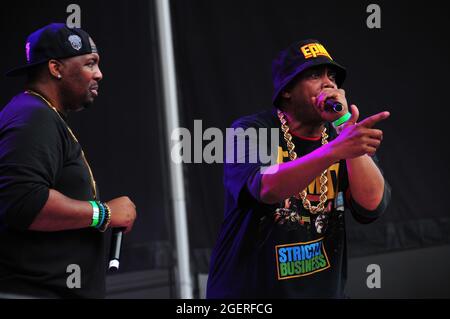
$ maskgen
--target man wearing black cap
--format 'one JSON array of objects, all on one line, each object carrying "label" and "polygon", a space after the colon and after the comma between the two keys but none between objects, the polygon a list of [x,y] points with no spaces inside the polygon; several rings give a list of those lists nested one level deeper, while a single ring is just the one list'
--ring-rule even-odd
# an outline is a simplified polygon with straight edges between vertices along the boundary
[{"label": "man wearing black cap", "polygon": [[[388,117],[389,112],[382,112],[357,123],[359,112],[354,104],[349,114],[345,93],[341,88],[346,74],[345,69],[333,60],[326,48],[319,41],[310,39],[294,43],[279,54],[273,63],[274,88],[273,109],[239,119],[233,124],[233,128],[279,128],[278,164],[271,166],[266,170],[261,170],[263,165],[257,156],[260,138],[256,139],[250,137],[245,146],[245,163],[227,162],[224,167],[225,203],[225,217],[211,260],[207,291],[207,298],[343,298],[346,278],[346,244],[344,215],[350,213],[360,223],[370,223],[377,219],[385,210],[390,199],[390,188],[377,165],[374,155],[382,140],[382,131],[372,128],[377,122]],[[258,158],[257,163],[252,163],[251,158]]]},{"label": "man wearing black cap", "polygon": [[120,197],[105,203],[98,200],[94,177],[78,141],[66,122],[68,111],[77,111],[89,106],[98,95],[98,86],[102,76],[99,66],[99,55],[93,41],[86,32],[80,29],[71,29],[62,24],[54,23],[37,30],[28,37],[25,47],[26,64],[9,72],[8,76],[27,75],[26,90],[12,99],[0,113],[0,295],[52,298],[101,298],[105,296],[106,246],[105,231],[110,227],[124,227],[126,232],[131,231],[136,215],[135,207],[128,197]]}]

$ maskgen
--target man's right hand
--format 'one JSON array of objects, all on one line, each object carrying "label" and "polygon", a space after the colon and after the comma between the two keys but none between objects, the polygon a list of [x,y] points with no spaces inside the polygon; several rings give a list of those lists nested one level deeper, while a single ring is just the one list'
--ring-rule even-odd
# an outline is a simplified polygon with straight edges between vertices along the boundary
[{"label": "man's right hand", "polygon": [[344,128],[336,139],[329,143],[334,156],[338,159],[348,159],[358,157],[366,154],[373,156],[380,145],[383,138],[383,133],[381,130],[372,128],[375,124],[389,117],[390,113],[386,111],[373,115],[358,123],[357,122],[359,115],[359,111],[356,105],[351,105],[352,115],[350,119],[344,124]]},{"label": "man's right hand", "polygon": [[132,229],[134,222],[136,218],[136,207],[134,203],[126,196],[121,196],[123,197],[116,198],[105,203],[110,207],[111,213],[111,220],[110,227],[116,228],[117,227],[121,227],[125,228],[124,233],[128,233]]}]

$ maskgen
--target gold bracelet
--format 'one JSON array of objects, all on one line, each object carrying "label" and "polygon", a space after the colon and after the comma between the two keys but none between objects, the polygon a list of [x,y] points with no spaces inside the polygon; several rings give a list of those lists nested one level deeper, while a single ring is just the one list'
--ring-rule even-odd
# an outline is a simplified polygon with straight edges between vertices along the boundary
[{"label": "gold bracelet", "polygon": [[109,206],[105,203],[103,203],[101,204],[105,207],[106,213],[106,221],[104,223],[99,229],[100,232],[105,232],[108,228],[110,224],[111,220],[111,210]]}]

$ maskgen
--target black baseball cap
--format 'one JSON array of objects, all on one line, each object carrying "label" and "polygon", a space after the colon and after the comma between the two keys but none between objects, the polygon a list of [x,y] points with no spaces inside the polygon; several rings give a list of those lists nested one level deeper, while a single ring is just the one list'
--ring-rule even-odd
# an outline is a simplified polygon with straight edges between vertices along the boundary
[{"label": "black baseball cap", "polygon": [[6,73],[6,76],[17,76],[26,74],[27,70],[33,67],[46,62],[52,59],[60,59],[98,52],[95,44],[87,32],[79,28],[70,28],[62,23],[52,23],[34,32],[28,36],[25,46],[25,64],[15,68]]},{"label": "black baseball cap", "polygon": [[272,63],[273,86],[274,88],[272,99],[273,105],[277,106],[278,99],[281,92],[298,74],[314,66],[323,65],[333,65],[336,71],[336,84],[341,88],[346,76],[346,69],[342,66],[334,61],[331,56],[322,44],[318,40],[312,39],[308,39],[292,43],[288,48],[279,53]]}]

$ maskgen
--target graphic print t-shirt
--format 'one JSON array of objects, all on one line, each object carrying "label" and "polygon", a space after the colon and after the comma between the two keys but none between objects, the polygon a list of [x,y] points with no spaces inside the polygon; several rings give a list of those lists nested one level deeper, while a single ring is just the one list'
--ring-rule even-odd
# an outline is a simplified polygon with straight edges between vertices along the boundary
[{"label": "graphic print t-shirt", "polygon": [[[305,209],[299,196],[293,196],[276,205],[266,205],[259,200],[262,179],[261,167],[271,165],[267,163],[261,163],[260,157],[256,155],[257,161],[250,160],[261,140],[251,140],[245,146],[245,161],[226,162],[224,166],[225,214],[217,242],[212,254],[207,291],[207,298],[342,298],[346,276],[346,246],[344,214],[351,212],[358,222],[367,223],[375,220],[386,207],[390,192],[387,184],[382,202],[375,211],[366,211],[349,197],[347,174],[345,160],[334,163],[327,169],[327,200],[324,214],[311,214]],[[233,124],[233,128],[270,128],[279,128],[280,124],[275,109],[242,118]],[[321,138],[300,138],[292,136],[298,158],[322,146]],[[320,175],[307,186],[307,198],[314,206],[318,204],[321,192]],[[280,128],[278,136],[277,163],[289,161],[288,149]],[[327,124],[328,142],[337,135],[331,126]]]}]

